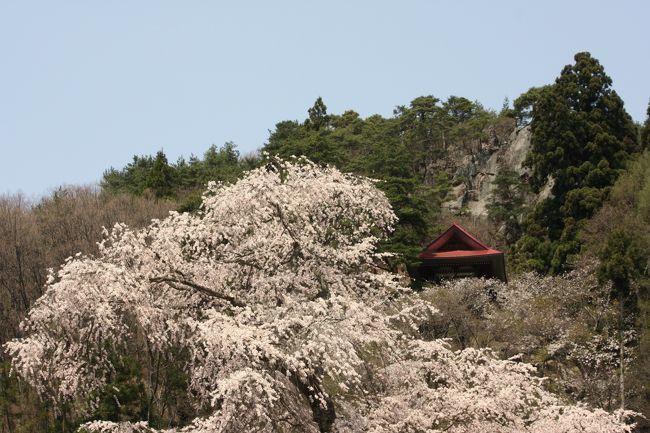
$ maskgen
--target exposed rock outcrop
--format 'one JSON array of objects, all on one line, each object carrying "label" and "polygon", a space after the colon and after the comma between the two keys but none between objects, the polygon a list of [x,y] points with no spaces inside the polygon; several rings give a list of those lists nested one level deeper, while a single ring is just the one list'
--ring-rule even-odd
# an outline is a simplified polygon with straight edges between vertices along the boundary
[{"label": "exposed rock outcrop", "polygon": [[511,170],[519,173],[523,180],[528,178],[529,174],[523,163],[531,147],[531,128],[527,126],[522,128],[517,128],[504,138],[500,138],[498,132],[493,128],[487,132],[488,140],[479,144],[476,149],[461,147],[450,153],[451,158],[455,161],[456,170],[453,174],[454,186],[451,192],[453,199],[443,205],[453,212],[467,212],[476,216],[487,217],[487,204],[493,189],[493,181],[501,170]]}]

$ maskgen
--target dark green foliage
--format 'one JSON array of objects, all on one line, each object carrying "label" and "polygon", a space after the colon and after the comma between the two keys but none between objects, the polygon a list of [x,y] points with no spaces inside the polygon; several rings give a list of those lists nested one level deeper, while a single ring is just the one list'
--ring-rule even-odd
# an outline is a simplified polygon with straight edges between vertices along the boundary
[{"label": "dark green foliage", "polygon": [[91,415],[88,419],[100,419],[114,421],[147,420],[151,426],[159,428],[183,424],[194,417],[195,413],[187,398],[187,378],[185,372],[181,369],[183,361],[182,355],[176,350],[164,355],[157,354],[152,365],[145,366],[146,362],[135,356],[122,356],[114,362],[116,368],[109,381],[99,395],[99,405],[96,412]]},{"label": "dark green foliage", "polygon": [[650,148],[650,101],[648,104],[646,115],[646,119],[642,127],[640,132],[641,146],[645,149]]},{"label": "dark green foliage", "polygon": [[476,114],[482,107],[475,103],[463,97],[459,97],[451,95],[443,104],[442,108],[453,123],[457,124],[468,121],[475,118]]},{"label": "dark green foliage", "polygon": [[630,164],[628,169],[614,184],[605,205],[586,226],[583,236],[586,241],[584,252],[600,257],[601,263],[599,273],[602,279],[612,281],[616,289],[627,290],[631,283],[647,276],[648,272],[648,258],[650,251],[650,236],[646,227],[650,224],[650,154],[646,151]]},{"label": "dark green foliage", "polygon": [[193,155],[187,160],[181,158],[174,164],[169,164],[166,156],[162,150],[158,152],[155,157],[147,156],[134,156],[133,161],[121,170],[111,168],[104,173],[101,185],[104,191],[114,193],[127,193],[135,195],[150,195],[160,198],[167,198],[181,201],[180,211],[192,211],[197,209],[200,204],[202,192],[209,181],[218,181],[231,182],[237,179],[245,169],[250,169],[258,164],[259,158],[255,155],[251,155],[241,158],[233,142],[226,142],[223,146],[219,147],[212,145],[205,153],[202,160]]},{"label": "dark green foliage", "polygon": [[501,109],[499,112],[499,117],[504,118],[508,118],[515,119],[516,121],[517,116],[515,111],[513,107],[511,107],[511,103],[509,98],[506,96],[503,101]]},{"label": "dark green foliage", "polygon": [[[210,181],[233,181],[241,174],[241,170],[239,166],[239,154],[233,142],[226,142],[220,149],[213,145],[205,152],[202,165],[197,161],[194,166],[195,173],[199,175],[198,181],[204,184]],[[187,174],[181,171],[181,175],[184,175],[187,180],[187,186],[191,187],[196,185],[197,181],[193,175],[192,170],[188,170]]]},{"label": "dark green foliage", "polygon": [[172,196],[173,192],[173,182],[174,170],[169,165],[166,156],[162,150],[157,152],[156,156],[153,161],[153,164],[147,175],[145,186],[153,192],[155,196],[159,198]]},{"label": "dark green foliage", "polygon": [[516,249],[518,262],[523,268],[555,273],[565,270],[567,261],[581,249],[577,235],[584,220],[591,217],[607,197],[611,186],[624,167],[629,157],[640,150],[632,120],[623,107],[623,102],[611,87],[612,82],[598,61],[588,53],[577,53],[574,64],[565,66],[554,85],[531,90],[514,102],[522,118],[527,118],[528,107],[532,107],[532,148],[525,163],[533,170],[530,182],[533,191],[538,192],[552,179],[551,197],[543,200],[524,222],[525,233]]},{"label": "dark green foliage", "polygon": [[487,137],[487,129],[498,121],[496,114],[465,98],[453,96],[444,102],[432,96],[423,96],[415,99],[407,106],[397,106],[391,119],[376,115],[363,119],[354,111],[347,111],[340,115],[328,114],[321,97],[308,112],[309,117],[303,122],[284,121],[277,124],[263,150],[284,157],[303,155],[317,162],[333,164],[342,170],[379,179],[377,186],[386,193],[399,219],[395,232],[383,246],[385,250],[397,252],[407,267],[415,266],[420,249],[441,229],[437,224],[443,201],[447,198],[453,173],[446,165],[450,158],[450,151],[462,149],[473,153]]},{"label": "dark green foliage", "polygon": [[[399,253],[401,262],[415,266],[420,248],[433,237],[439,228],[436,222],[440,214],[441,206],[449,191],[454,169],[449,167],[450,152],[477,153],[481,143],[488,141],[488,130],[500,121],[495,113],[466,98],[453,96],[442,102],[431,95],[415,98],[408,106],[397,106],[391,119],[376,115],[363,119],[355,112],[350,110],[338,115],[329,114],[323,100],[319,97],[308,111],[308,117],[303,121],[284,121],[277,123],[263,149],[270,154],[286,158],[303,155],[316,162],[334,165],[342,170],[379,179],[378,187],[386,192],[399,219],[395,232],[383,248]],[[233,143],[228,142],[222,147],[211,146],[201,159],[193,156],[170,165],[162,150],[154,157],[148,156],[134,157],[133,161],[121,170],[111,169],[104,173],[102,188],[107,191],[174,199],[180,202],[179,211],[195,211],[200,205],[202,191],[208,181],[234,181],[245,170],[257,167],[261,160],[254,155],[240,156]]]},{"label": "dark green foliage", "polygon": [[605,206],[587,226],[585,236],[587,240],[585,251],[599,257],[601,262],[599,273],[601,279],[611,281],[616,291],[623,292],[616,294],[626,297],[632,296],[629,292],[633,282],[646,278],[648,271],[648,257],[650,253],[650,237],[647,230],[650,220],[650,154],[646,151],[630,164],[629,168],[616,182],[611,188],[611,192]]},{"label": "dark green foliage", "polygon": [[[365,118],[351,110],[331,115],[319,96],[303,121],[279,121],[262,150],[279,156],[304,155],[319,163],[336,165],[341,170],[375,178],[389,199],[399,219],[395,232],[380,248],[399,254],[398,263],[414,268],[420,249],[438,233],[442,204],[452,185],[464,181],[449,165],[453,152],[476,156],[491,139],[491,131],[500,127],[511,130],[515,116],[520,127],[530,123],[533,130],[533,147],[528,163],[532,169],[530,186],[514,171],[501,170],[494,181],[494,191],[488,206],[490,224],[504,227],[504,243],[514,246],[516,268],[534,270],[542,273],[566,270],[571,257],[586,250],[601,258],[600,278],[614,282],[614,296],[624,298],[638,335],[638,359],[630,372],[631,408],[649,413],[650,347],[650,286],[647,275],[650,240],[646,227],[650,224],[650,155],[638,159],[624,176],[618,177],[632,154],[640,150],[636,137],[641,136],[643,148],[649,145],[650,113],[641,131],[635,128],[600,64],[587,53],[578,54],[553,85],[533,88],[515,100],[513,110],[506,102],[499,116],[467,98],[452,96],[445,101],[425,95],[395,109],[393,117],[372,116]],[[100,395],[100,406],[92,417],[119,421],[145,419],[157,427],[183,425],[196,414],[186,399],[187,379],[178,366],[184,354],[171,353],[151,355],[132,350],[133,356],[122,358],[109,383]],[[107,192],[123,192],[140,196],[176,201],[184,212],[198,209],[206,182],[213,180],[229,182],[261,163],[255,154],[241,156],[232,142],[220,146],[211,146],[202,157],[192,156],[170,164],[162,149],[154,156],[137,156],[123,169],[105,171],[101,187]],[[80,422],[71,411],[57,416],[25,386],[8,376],[8,365],[0,364],[0,432],[67,432]],[[549,178],[555,179],[551,194],[525,214],[528,190],[540,191]],[[600,226],[592,230],[597,240],[583,242],[584,226],[597,223],[600,217]],[[40,242],[50,251],[57,247],[58,237]],[[47,234],[63,224],[45,225]],[[63,199],[55,194],[54,203]]]},{"label": "dark green foliage", "polygon": [[534,106],[540,98],[543,92],[549,89],[552,86],[546,85],[548,86],[534,87],[530,88],[529,90],[518,97],[513,104],[513,113],[519,127],[522,127],[530,124],[532,120]]},{"label": "dark green foliage", "polygon": [[122,192],[137,195],[142,195],[146,187],[149,174],[152,170],[153,166],[153,158],[150,156],[134,156],[132,162],[128,164],[124,169],[118,170],[111,168],[105,171],[101,182],[102,188],[107,191],[116,192]]},{"label": "dark green foliage", "polygon": [[493,192],[489,200],[487,207],[489,220],[498,228],[503,228],[503,236],[507,245],[511,245],[515,243],[521,235],[521,227],[520,220],[523,213],[529,188],[527,183],[521,179],[520,175],[516,172],[511,170],[501,170],[493,181]]},{"label": "dark green foliage", "polygon": [[412,172],[422,172],[427,177],[427,156],[434,160],[441,157],[444,146],[444,137],[442,133],[445,123],[451,120],[450,116],[445,116],[444,109],[439,105],[440,100],[432,96],[425,96],[414,99],[409,106],[398,106],[394,111],[397,131],[402,138],[401,141],[409,157]]},{"label": "dark green foliage", "polygon": [[321,97],[318,97],[313,106],[308,111],[309,116],[304,125],[311,129],[315,130],[319,130],[328,127],[330,118],[327,113],[327,108],[324,103]]},{"label": "dark green foliage", "polygon": [[416,258],[422,248],[422,244],[432,235],[429,231],[435,218],[436,205],[440,205],[440,194],[431,188],[419,185],[413,178],[387,177],[379,186],[385,193],[395,210],[399,223],[388,240],[381,245],[382,250],[396,253],[400,255],[400,261],[405,261],[410,268],[418,262]]},{"label": "dark green foliage", "polygon": [[91,419],[103,419],[116,422],[121,421],[137,419],[146,419],[148,410],[148,400],[143,382],[140,378],[144,377],[144,372],[142,367],[135,358],[129,357],[123,357],[117,362],[115,362],[116,368],[111,381],[106,385],[100,395],[98,409]]},{"label": "dark green foliage", "polygon": [[616,227],[609,234],[599,253],[600,264],[599,271],[599,277],[603,280],[608,280],[612,281],[617,297],[627,298],[631,296],[630,289],[632,281],[643,273],[647,264],[647,257],[639,236],[629,230],[625,227]]},{"label": "dark green foliage", "polygon": [[496,116],[493,112],[484,109],[482,105],[477,102],[473,102],[461,97],[451,96],[442,106],[445,117],[444,124],[446,128],[437,132],[442,135],[444,149],[450,143],[459,146],[470,154],[474,154],[479,143],[488,141],[488,133],[489,127],[495,124]]},{"label": "dark green foliage", "polygon": [[[628,156],[640,150],[635,138],[634,125],[629,115],[625,112],[622,101],[611,87],[611,81],[598,61],[586,53],[578,53],[575,57],[575,65],[566,65],[554,85],[541,92],[533,111],[532,129],[533,133],[532,151],[526,163],[534,170],[530,185],[537,191],[545,185],[550,175],[556,180],[552,190],[555,196],[562,196],[572,189],[583,186],[591,186],[586,176],[593,168],[598,167],[602,170],[618,170],[623,168]],[[611,179],[614,175],[606,173]]]},{"label": "dark green foliage", "polygon": [[647,229],[650,224],[650,153],[646,152],[631,162],[626,172],[619,177],[613,186],[605,204],[586,225],[582,235],[585,242],[583,253],[599,257],[601,262],[598,273],[600,279],[612,282],[612,297],[618,300],[621,308],[619,326],[621,330],[633,330],[636,336],[635,347],[629,347],[636,352],[636,358],[625,373],[626,391],[629,408],[646,414],[650,413],[650,396],[648,392],[650,381],[650,280],[648,271],[650,263],[650,234]]},{"label": "dark green foliage", "polygon": [[154,365],[145,366],[146,362],[134,350],[132,355],[122,356],[114,364],[116,368],[103,389],[97,394],[98,402],[97,409],[83,417],[72,407],[64,407],[61,412],[55,413],[52,407],[36,395],[34,391],[9,373],[10,367],[8,362],[0,360],[0,432],[15,433],[72,433],[83,422],[95,419],[100,419],[118,422],[125,421],[147,420],[152,427],[161,428],[183,425],[196,416],[195,410],[191,405],[187,397],[187,377],[182,368],[184,357],[175,351],[164,356],[158,356]]},{"label": "dark green foliage", "polygon": [[524,216],[523,224],[523,235],[514,246],[512,259],[515,270],[531,270],[540,273],[547,273],[551,266],[558,244],[558,240],[562,233],[562,226],[557,225],[559,208],[556,198],[547,198],[542,200]]}]

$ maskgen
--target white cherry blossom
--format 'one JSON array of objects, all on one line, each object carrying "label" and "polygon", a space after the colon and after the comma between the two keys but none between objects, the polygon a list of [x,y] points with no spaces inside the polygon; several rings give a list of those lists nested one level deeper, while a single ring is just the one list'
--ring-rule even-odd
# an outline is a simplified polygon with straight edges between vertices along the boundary
[{"label": "white cherry blossom", "polygon": [[[173,213],[138,232],[118,224],[105,234],[98,257],[77,256],[68,260],[48,282],[45,294],[34,306],[22,326],[24,337],[5,344],[16,373],[58,406],[69,403],[92,411],[94,397],[114,369],[112,353],[126,350],[128,343],[138,341],[149,354],[164,354],[176,348],[188,354],[184,365],[189,381],[189,397],[203,415],[184,427],[163,431],[194,433],[221,432],[410,432],[529,431],[533,432],[630,431],[615,414],[565,405],[545,390],[529,365],[496,359],[489,351],[473,349],[453,352],[443,340],[423,341],[417,332],[418,324],[436,312],[383,267],[384,254],[376,253],[377,243],[390,232],[396,219],[386,198],[371,181],[303,160],[285,161],[271,158],[266,166],[249,172],[234,185],[211,183],[204,196],[202,210],[196,214]],[[119,423],[98,420],[81,426],[85,431],[107,433],[155,432],[145,422]]]}]

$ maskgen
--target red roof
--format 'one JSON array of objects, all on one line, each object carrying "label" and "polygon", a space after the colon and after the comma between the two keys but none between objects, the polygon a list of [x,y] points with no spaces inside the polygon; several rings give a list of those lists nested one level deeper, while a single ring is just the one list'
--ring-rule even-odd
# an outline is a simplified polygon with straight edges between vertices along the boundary
[{"label": "red roof", "polygon": [[423,259],[463,257],[477,256],[498,255],[503,254],[502,252],[488,247],[473,236],[458,224],[453,223],[450,227],[426,247],[419,257]]}]

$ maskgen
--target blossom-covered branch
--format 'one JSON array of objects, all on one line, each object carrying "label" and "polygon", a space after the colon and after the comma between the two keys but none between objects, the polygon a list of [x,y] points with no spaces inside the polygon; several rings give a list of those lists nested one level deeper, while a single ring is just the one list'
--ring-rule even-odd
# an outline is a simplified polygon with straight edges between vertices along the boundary
[{"label": "blossom-covered branch", "polygon": [[[115,353],[123,353],[130,342],[143,339],[150,353],[166,354],[178,349],[186,355],[181,365],[188,379],[188,395],[200,415],[187,425],[163,431],[191,433],[226,432],[359,432],[576,431],[629,431],[613,414],[566,406],[546,391],[527,365],[498,360],[489,351],[470,349],[454,353],[442,340],[424,341],[417,326],[436,311],[400,283],[399,278],[381,268],[385,254],[376,253],[377,243],[391,230],[396,219],[385,196],[370,181],[302,160],[285,161],[271,158],[266,166],[249,172],[234,185],[210,183],[199,214],[172,214],[137,232],[119,224],[106,234],[97,257],[74,256],[49,280],[44,297],[38,301],[23,324],[24,337],[6,344],[15,372],[58,406],[87,404],[88,413],[115,366]],[[93,433],[159,432],[141,419],[128,424],[96,420],[81,427]]]}]

